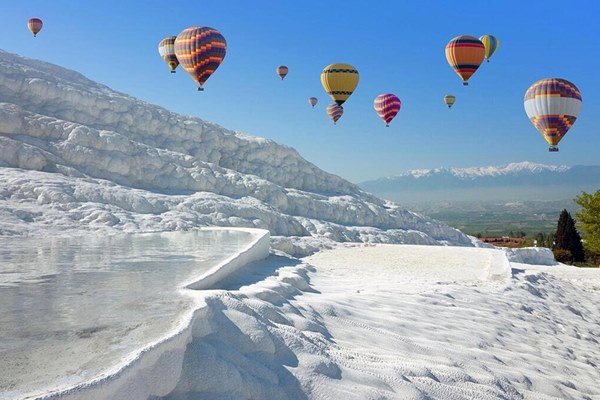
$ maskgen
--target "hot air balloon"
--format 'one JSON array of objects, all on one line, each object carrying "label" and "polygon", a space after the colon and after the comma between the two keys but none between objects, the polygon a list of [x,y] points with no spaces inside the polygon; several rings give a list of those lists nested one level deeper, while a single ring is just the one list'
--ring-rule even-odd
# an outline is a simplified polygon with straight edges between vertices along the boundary
[{"label": "hot air balloon", "polygon": [[343,113],[343,108],[342,106],[335,103],[333,103],[328,106],[326,110],[329,117],[333,120],[334,124],[335,125]]},{"label": "hot air balloon", "polygon": [[475,72],[483,61],[485,54],[485,48],[482,42],[478,39],[474,37],[466,35],[462,35],[451,40],[446,46],[445,52],[447,60],[450,65],[463,81],[463,85],[468,85],[468,80]]},{"label": "hot air balloon", "polygon": [[578,88],[572,83],[566,80],[557,78],[546,78],[538,81],[531,85],[527,91],[524,98],[524,105],[527,115],[534,126],[542,135],[550,146],[549,151],[553,152],[558,150],[558,144],[574,123],[582,107],[582,97]]},{"label": "hot air balloon", "polygon": [[374,108],[379,117],[386,123],[386,127],[389,127],[389,124],[392,120],[398,113],[401,107],[401,101],[396,95],[392,94],[380,94],[375,98],[374,103]]},{"label": "hot air balloon", "polygon": [[484,44],[485,50],[485,58],[488,63],[491,57],[499,47],[499,40],[495,37],[491,35],[484,35],[479,38],[479,40]]},{"label": "hot air balloon", "polygon": [[455,103],[456,99],[457,98],[453,95],[449,94],[444,97],[444,101],[448,108],[451,108],[454,103]]},{"label": "hot air balloon", "polygon": [[41,31],[43,24],[42,20],[38,18],[30,18],[27,23],[28,30],[29,29],[32,33],[35,38],[40,31]]},{"label": "hot air balloon", "polygon": [[348,99],[358,85],[359,79],[359,73],[351,64],[338,63],[336,64],[332,64],[324,68],[321,75],[321,82],[328,95],[340,106]]},{"label": "hot air balloon", "polygon": [[288,73],[289,70],[287,66],[282,65],[278,67],[277,66],[276,72],[281,78],[282,81]]},{"label": "hot air balloon", "polygon": [[182,66],[191,76],[193,80],[199,83],[198,91],[204,90],[203,86],[207,80],[216,70],[222,62],[226,54],[227,45],[225,39],[218,30],[212,28],[195,26],[185,29],[177,36],[174,45],[175,54]]},{"label": "hot air balloon", "polygon": [[177,36],[169,36],[160,41],[158,46],[158,50],[160,55],[170,68],[171,73],[175,73],[176,69],[179,64],[179,62],[175,54],[174,45]]},{"label": "hot air balloon", "polygon": [[319,100],[315,97],[310,97],[308,100],[310,105],[314,108],[318,101]]}]

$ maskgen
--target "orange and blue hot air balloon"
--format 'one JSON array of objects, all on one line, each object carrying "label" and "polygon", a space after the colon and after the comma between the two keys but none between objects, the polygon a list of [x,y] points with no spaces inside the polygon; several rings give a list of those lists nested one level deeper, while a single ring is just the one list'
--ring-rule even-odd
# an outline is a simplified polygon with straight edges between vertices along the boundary
[{"label": "orange and blue hot air balloon", "polygon": [[39,32],[41,31],[43,24],[42,20],[38,18],[30,18],[27,23],[27,26],[29,30],[30,30],[34,37],[36,37]]},{"label": "orange and blue hot air balloon", "polygon": [[524,105],[526,113],[532,123],[535,127],[542,135],[550,146],[549,151],[553,152],[558,150],[558,144],[572,126],[580,113],[582,106],[582,97],[578,88],[572,83],[564,79],[556,78],[546,78],[538,81],[531,85],[524,96]]},{"label": "orange and blue hot air balloon", "polygon": [[176,69],[179,64],[179,62],[175,54],[174,47],[174,43],[176,39],[176,36],[169,36],[160,41],[158,46],[158,50],[160,55],[170,68],[171,73],[175,73]]},{"label": "orange and blue hot air balloon", "polygon": [[344,111],[342,106],[337,104],[338,103],[333,103],[328,106],[326,110],[329,117],[333,120],[334,124],[335,125],[339,119],[343,114],[343,110]]},{"label": "orange and blue hot air balloon", "polygon": [[463,81],[463,85],[468,85],[468,81],[470,78],[476,71],[484,60],[485,54],[485,46],[480,40],[472,36],[464,35],[453,38],[446,46],[445,52],[447,60],[450,65]]},{"label": "orange and blue hot air balloon", "polygon": [[215,72],[222,62],[226,54],[227,45],[225,39],[218,30],[208,27],[195,26],[183,30],[177,37],[174,44],[174,48],[177,59],[182,66],[199,85],[198,90],[200,91],[204,90],[203,86],[209,77]]},{"label": "orange and blue hot air balloon", "polygon": [[276,72],[280,77],[282,81],[288,73],[289,70],[287,66],[282,65],[276,68]]},{"label": "orange and blue hot air balloon", "polygon": [[375,98],[374,103],[374,108],[376,112],[382,120],[386,123],[386,127],[389,127],[389,124],[398,113],[401,107],[401,101],[396,95],[392,94],[380,94]]}]

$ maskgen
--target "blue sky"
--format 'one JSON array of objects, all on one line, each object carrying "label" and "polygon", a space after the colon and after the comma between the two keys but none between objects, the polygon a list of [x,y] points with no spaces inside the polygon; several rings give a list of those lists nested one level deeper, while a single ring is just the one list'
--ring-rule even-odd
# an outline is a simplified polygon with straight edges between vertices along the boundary
[{"label": "blue sky", "polygon": [[[116,89],[180,113],[197,116],[233,129],[272,139],[291,146],[320,167],[354,181],[395,174],[407,169],[446,166],[477,166],[527,160],[555,164],[600,164],[600,48],[597,24],[600,7],[599,1],[375,1],[188,1],[89,1],[42,0],[34,1],[3,2],[0,27],[0,49],[59,64]],[[544,77],[562,77],[575,83],[583,94],[583,110],[573,128],[561,142],[559,153],[548,153],[546,143],[529,122],[523,108],[523,94],[531,83]],[[192,24],[218,28],[229,42],[225,61],[208,82],[202,94],[182,68],[173,76],[159,57],[156,44],[166,35],[175,35]],[[480,35],[487,33],[497,36],[502,44],[490,63],[482,65],[466,88],[447,64],[443,50],[448,40],[460,34]],[[320,70],[332,62],[350,62],[361,72],[359,87],[345,105],[345,114],[336,127],[331,124],[324,110],[329,101],[320,84]],[[388,129],[373,111],[373,97],[384,92],[396,93],[403,102],[402,110]],[[46,25],[35,40],[25,27],[27,18],[40,16]],[[448,93],[457,95],[457,104],[448,111],[441,98]],[[275,68],[282,63],[291,69],[283,83],[275,74]],[[313,111],[306,102],[308,97],[317,96],[320,102]]]}]

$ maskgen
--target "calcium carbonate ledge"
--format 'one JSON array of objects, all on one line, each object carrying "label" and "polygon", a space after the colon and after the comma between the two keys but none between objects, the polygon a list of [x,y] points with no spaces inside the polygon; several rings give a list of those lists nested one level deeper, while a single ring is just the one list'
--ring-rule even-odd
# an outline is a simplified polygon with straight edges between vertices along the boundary
[{"label": "calcium carbonate ledge", "polygon": [[215,291],[207,290],[224,278],[248,264],[266,258],[269,254],[270,235],[268,230],[247,228],[212,228],[201,229],[220,230],[232,230],[248,232],[254,236],[251,242],[238,253],[234,254],[199,277],[184,285],[178,292],[194,299],[194,307],[188,314],[184,314],[176,327],[159,340],[145,346],[106,371],[101,375],[87,382],[75,386],[55,388],[44,393],[38,393],[25,397],[25,399],[54,400],[100,400],[109,399],[146,400],[153,396],[165,396],[175,388],[182,371],[185,351],[192,338],[192,331],[194,324],[210,311],[204,299]]}]

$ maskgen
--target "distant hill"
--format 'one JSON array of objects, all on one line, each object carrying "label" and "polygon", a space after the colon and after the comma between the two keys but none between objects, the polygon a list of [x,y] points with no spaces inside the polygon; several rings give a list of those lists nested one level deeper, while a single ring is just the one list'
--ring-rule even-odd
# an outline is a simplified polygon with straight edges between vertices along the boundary
[{"label": "distant hill", "polygon": [[525,161],[501,166],[474,167],[468,168],[440,168],[408,171],[399,175],[358,183],[364,190],[388,199],[408,203],[446,201],[514,201],[570,199],[582,191],[594,191],[600,189],[600,166],[561,166],[539,164]]}]

